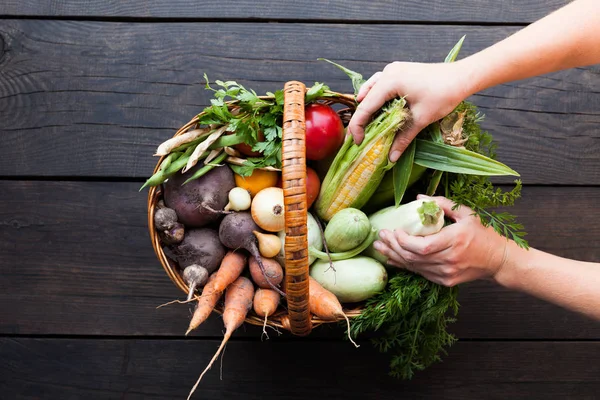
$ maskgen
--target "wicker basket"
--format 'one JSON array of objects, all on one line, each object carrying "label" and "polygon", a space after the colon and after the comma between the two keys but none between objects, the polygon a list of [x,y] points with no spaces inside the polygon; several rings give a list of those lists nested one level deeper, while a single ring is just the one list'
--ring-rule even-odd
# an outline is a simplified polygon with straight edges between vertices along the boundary
[{"label": "wicker basket", "polygon": [[[305,129],[304,102],[306,87],[302,82],[290,81],[284,85],[284,108],[282,138],[282,176],[285,210],[285,277],[286,297],[285,306],[280,304],[280,309],[266,320],[268,326],[286,329],[299,336],[308,335],[313,327],[323,323],[337,321],[325,321],[310,315],[308,302],[309,288],[309,272],[307,234],[306,168],[305,145]],[[188,287],[182,278],[177,265],[166,256],[162,248],[159,236],[154,225],[154,214],[156,205],[162,196],[160,187],[152,187],[149,192],[148,201],[148,224],[153,247],[158,258],[170,278],[187,295]],[[346,107],[337,112],[346,123],[354,110],[355,102],[353,96],[337,93],[337,97],[329,97],[316,100],[326,104],[340,104]],[[177,131],[176,136],[195,128],[198,122],[197,116]],[[264,320],[251,311],[246,319],[247,323],[263,326]],[[359,315],[360,307],[344,311],[350,317]],[[158,170],[163,158],[158,161],[154,173]],[[214,311],[222,313],[220,304]],[[235,100],[228,105],[235,106]]]}]

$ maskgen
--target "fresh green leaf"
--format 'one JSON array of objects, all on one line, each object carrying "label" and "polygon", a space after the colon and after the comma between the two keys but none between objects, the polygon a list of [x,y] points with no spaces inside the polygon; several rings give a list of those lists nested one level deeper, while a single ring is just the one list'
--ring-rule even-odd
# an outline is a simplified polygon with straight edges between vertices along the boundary
[{"label": "fresh green leaf", "polygon": [[443,175],[443,171],[437,170],[435,170],[432,175],[430,182],[427,189],[426,194],[429,196],[433,196],[435,193],[438,187],[440,182]]},{"label": "fresh green leaf", "polygon": [[305,97],[305,103],[307,104],[322,96],[324,92],[327,87],[322,83],[318,83],[318,82],[308,89],[308,90]]},{"label": "fresh green leaf", "polygon": [[363,78],[362,74],[351,70],[341,65],[327,59],[323,58],[318,58],[318,60],[325,61],[334,65],[340,69],[349,76],[352,82],[355,96],[357,95],[359,91],[361,86],[366,82]]},{"label": "fresh green leaf", "polygon": [[498,176],[507,175],[520,176],[518,173],[504,164],[478,153],[466,149],[420,139],[416,139],[417,145],[414,162],[418,165],[429,168],[452,173],[481,175],[492,176]]},{"label": "fresh green leaf", "polygon": [[393,181],[395,204],[397,208],[401,202],[408,185],[410,179],[416,148],[416,141],[413,140],[402,154],[398,161],[396,163],[393,168]]},{"label": "fresh green leaf", "polygon": [[461,49],[466,36],[467,35],[465,35],[461,37],[461,38],[451,50],[446,57],[444,62],[447,63],[454,62],[456,59]]}]

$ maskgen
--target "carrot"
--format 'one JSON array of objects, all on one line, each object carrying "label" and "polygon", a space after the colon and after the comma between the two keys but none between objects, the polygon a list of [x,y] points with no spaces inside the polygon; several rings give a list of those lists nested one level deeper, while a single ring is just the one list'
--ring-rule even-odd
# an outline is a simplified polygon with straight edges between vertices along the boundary
[{"label": "carrot", "polygon": [[226,329],[222,343],[208,365],[202,373],[193,387],[188,396],[187,400],[189,400],[199,384],[206,372],[210,369],[234,331],[241,326],[245,319],[249,310],[252,308],[254,289],[252,282],[248,278],[240,277],[227,288],[225,296],[225,305],[223,315],[223,322]]},{"label": "carrot", "polygon": [[217,274],[214,289],[218,291],[222,292],[241,275],[246,264],[247,258],[245,254],[241,252],[229,251],[223,259],[219,268],[216,273]]},{"label": "carrot", "polygon": [[226,288],[240,276],[246,264],[246,255],[240,252],[229,251],[223,259],[218,270],[212,274],[209,280],[203,289],[202,294],[198,299],[198,304],[191,320],[186,335],[205,321],[210,315],[222,293]]},{"label": "carrot", "polygon": [[194,329],[195,329],[209,317],[220,297],[222,293],[214,290],[214,284],[217,273],[213,273],[204,287],[201,296],[197,297],[198,302],[188,328],[185,334],[186,336]]},{"label": "carrot", "polygon": [[259,288],[255,293],[254,297],[253,306],[255,313],[260,317],[264,317],[263,332],[268,338],[266,331],[266,325],[268,317],[275,313],[277,309],[281,296],[276,291],[269,289]]},{"label": "carrot", "polygon": [[346,321],[348,326],[348,338],[356,347],[360,347],[353,340],[350,334],[350,323],[348,318],[344,312],[340,303],[336,296],[321,286],[317,281],[310,277],[309,286],[309,308],[311,313],[324,320],[336,320],[343,317]]}]

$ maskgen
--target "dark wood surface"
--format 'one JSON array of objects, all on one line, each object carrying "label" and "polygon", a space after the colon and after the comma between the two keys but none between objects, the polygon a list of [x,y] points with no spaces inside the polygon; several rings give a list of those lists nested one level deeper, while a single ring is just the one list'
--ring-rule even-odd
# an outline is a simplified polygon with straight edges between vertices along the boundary
[{"label": "dark wood surface", "polygon": [[229,4],[214,0],[204,1],[182,0],[167,2],[156,0],[147,0],[143,2],[132,0],[83,0],[57,0],[50,2],[38,2],[30,0],[4,0],[0,7],[0,15],[9,16],[66,17],[125,18],[168,18],[206,20],[214,19],[231,20],[239,19],[248,20],[298,20],[360,22],[383,21],[390,22],[417,21],[432,24],[438,22],[471,22],[524,23],[533,21],[566,4],[568,0],[509,0],[498,2],[491,0],[464,1],[458,0],[434,0],[423,2],[416,0],[408,0],[399,2],[378,0],[374,1],[345,0],[300,2],[291,0],[269,1],[242,0]]},{"label": "dark wood surface", "polygon": [[[3,267],[0,277],[0,304],[0,334],[19,334],[140,335],[180,336],[188,320],[189,306],[175,305],[157,310],[156,306],[183,296],[171,282],[154,255],[148,236],[145,195],[137,191],[141,183],[106,182],[5,181],[0,201],[0,257]],[[521,294],[507,291],[487,283],[480,282],[464,286],[460,300],[462,307],[459,320],[454,329],[461,338],[562,338],[591,339],[600,337],[600,324]],[[584,219],[600,221],[600,211],[595,207],[600,196],[600,187],[574,187],[568,191],[552,187],[527,187],[513,211],[526,226],[532,246],[567,257],[600,262],[600,247],[597,240],[581,241],[581,237],[600,238],[600,224],[581,224]],[[219,336],[223,327],[217,316],[197,331],[199,336]],[[331,329],[326,327],[316,332],[327,336]],[[565,209],[569,214],[556,219]],[[554,220],[551,224],[539,222]],[[258,331],[252,330],[254,338]]]},{"label": "dark wood surface", "polygon": [[[369,76],[393,60],[439,61],[460,36],[467,33],[463,57],[499,40],[563,4],[566,0],[493,2],[489,0],[282,2],[41,1],[5,1],[0,6],[0,182],[0,327],[0,399],[183,399],[214,351],[222,334],[222,321],[215,315],[191,337],[183,337],[191,308],[179,304],[156,310],[157,305],[183,296],[168,279],[152,251],[146,225],[146,193],[137,191],[155,165],[154,148],[205,107],[209,98],[202,75],[205,71],[211,79],[234,79],[260,92],[279,89],[286,80],[323,81],[342,93],[352,89],[344,74],[315,58],[328,57]],[[388,357],[378,354],[364,337],[358,350],[342,339],[343,329],[326,324],[304,340],[285,334],[261,342],[260,329],[248,326],[236,333],[224,356],[222,381],[217,364],[206,377],[196,398],[217,399],[395,398],[428,399],[594,399],[600,389],[600,325],[590,319],[486,282],[476,282],[460,287],[460,316],[451,329],[460,339],[443,360],[407,383],[386,376]],[[514,212],[525,225],[532,246],[566,257],[600,263],[600,68],[593,65],[488,89],[472,98],[486,115],[484,125],[499,143],[499,158],[520,172],[525,186]]]},{"label": "dark wood surface", "polygon": [[[518,28],[512,27],[312,24],[130,23],[64,21],[10,20],[0,25],[0,36],[5,40],[3,56],[0,60],[0,97],[4,105],[0,110],[3,127],[0,149],[0,176],[48,176],[147,177],[157,160],[148,156],[162,140],[166,139],[206,106],[211,92],[204,89],[203,72],[211,79],[235,79],[261,93],[280,88],[286,80],[296,79],[311,83],[316,81],[327,82],[335,91],[351,91],[350,81],[338,69],[316,59],[325,56],[369,75],[384,67],[387,60],[440,61],[462,34],[468,35],[462,54],[468,55],[505,37]],[[483,92],[472,99],[486,116],[484,127],[493,134],[499,145],[499,158],[520,172],[525,184],[600,184],[600,134],[596,128],[600,123],[600,72],[597,67],[572,70],[497,87]],[[315,37],[326,37],[327,41],[316,45]]]},{"label": "dark wood surface", "polygon": [[[600,342],[460,342],[442,364],[435,365],[409,382],[400,382],[386,375],[386,359],[364,344],[357,349],[347,342],[292,342],[274,338],[268,342],[234,340],[227,346],[222,365],[222,378],[219,364],[215,365],[206,375],[194,398],[209,399],[365,399],[515,399],[595,399],[600,387],[600,377],[593,366],[600,364]],[[218,345],[218,340],[60,339],[2,338],[0,342],[0,390],[18,391],[20,399],[80,399],[185,399],[191,387]]]}]

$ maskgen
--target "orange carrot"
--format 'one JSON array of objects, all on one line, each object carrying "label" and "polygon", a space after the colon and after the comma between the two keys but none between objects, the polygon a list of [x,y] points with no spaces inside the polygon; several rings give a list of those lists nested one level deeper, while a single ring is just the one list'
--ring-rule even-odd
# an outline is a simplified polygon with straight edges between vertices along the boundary
[{"label": "orange carrot", "polygon": [[248,279],[244,277],[240,277],[234,282],[227,287],[225,297],[225,303],[223,315],[223,320],[226,331],[222,342],[217,351],[206,368],[202,373],[193,387],[188,396],[187,400],[189,400],[201,381],[205,373],[210,369],[234,331],[241,326],[245,319],[249,310],[252,308],[254,289],[252,282]]},{"label": "orange carrot", "polygon": [[201,296],[197,297],[198,302],[188,328],[185,334],[186,336],[194,329],[195,329],[208,318],[216,305],[222,293],[214,290],[214,284],[217,274],[215,271],[209,278],[208,282],[203,288]]},{"label": "orange carrot", "polygon": [[275,290],[269,289],[259,288],[255,293],[254,297],[253,306],[255,313],[260,317],[264,317],[263,334],[267,335],[266,330],[266,325],[268,317],[274,314],[277,309],[281,296]]},{"label": "orange carrot", "polygon": [[247,258],[242,252],[229,251],[223,259],[218,270],[212,274],[209,280],[203,289],[202,294],[198,299],[198,304],[191,320],[186,335],[205,321],[210,315],[222,293],[227,287],[239,277],[245,267]]},{"label": "orange carrot", "polygon": [[348,339],[357,347],[359,347],[353,340],[350,334],[350,323],[348,318],[344,312],[340,303],[336,296],[321,286],[317,281],[310,277],[309,286],[309,308],[311,313],[324,320],[336,320],[339,318],[345,318],[348,326]]},{"label": "orange carrot", "polygon": [[222,292],[241,275],[246,264],[247,258],[245,254],[240,251],[228,251],[223,259],[219,268],[216,273],[217,274],[214,286],[215,290]]}]

